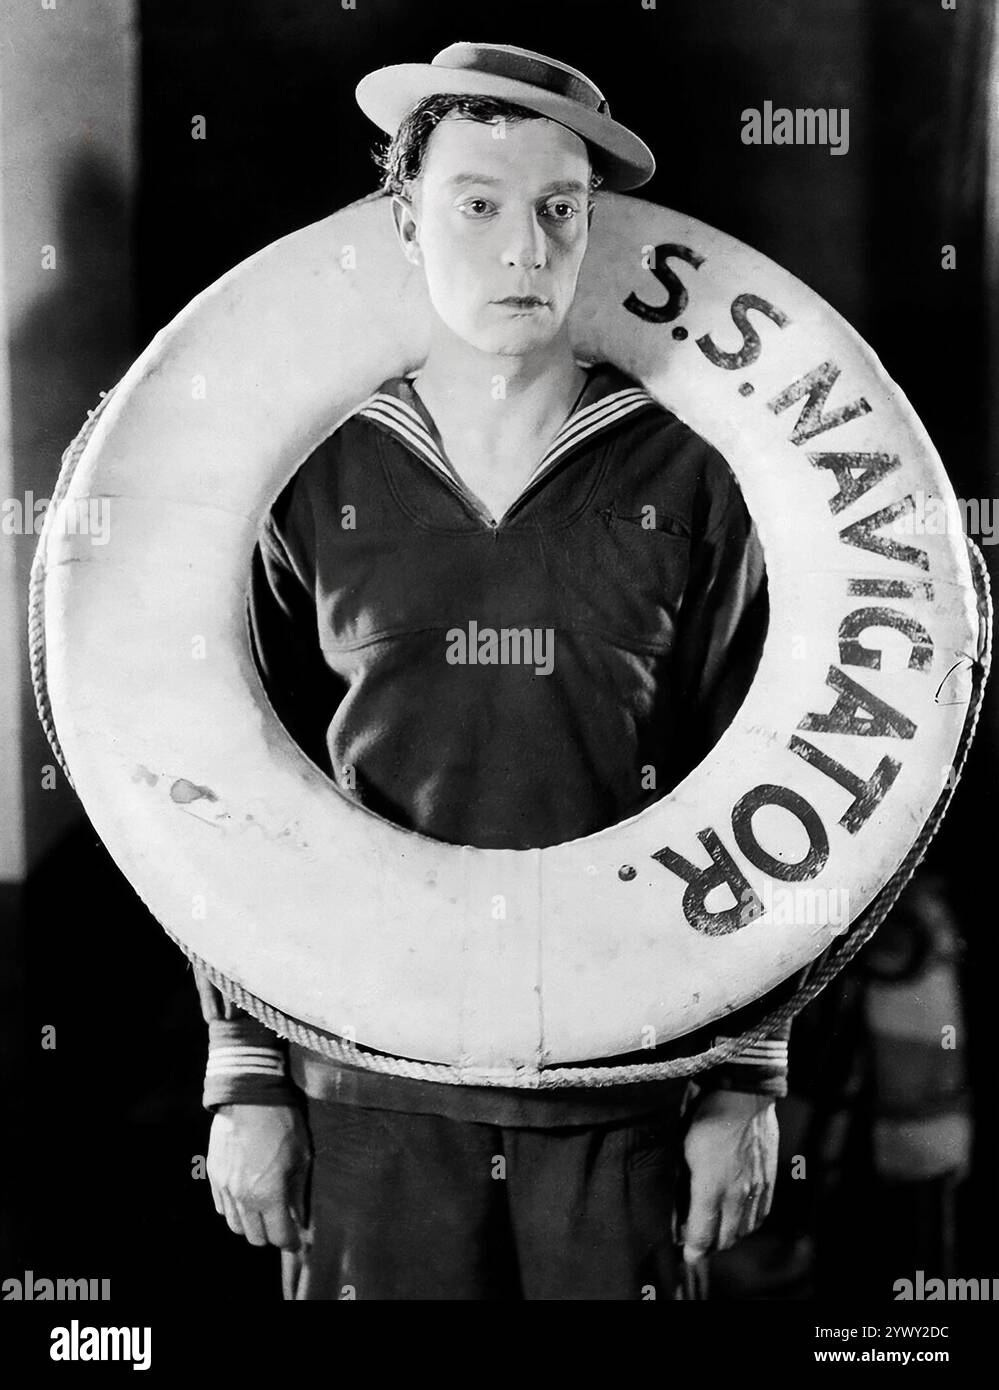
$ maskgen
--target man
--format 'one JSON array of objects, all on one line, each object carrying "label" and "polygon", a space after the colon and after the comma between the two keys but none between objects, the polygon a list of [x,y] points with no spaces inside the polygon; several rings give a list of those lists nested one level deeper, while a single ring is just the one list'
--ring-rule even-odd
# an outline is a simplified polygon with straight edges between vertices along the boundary
[{"label": "man", "polygon": [[[381,69],[359,84],[359,104],[393,138],[383,163],[401,250],[425,275],[432,311],[430,350],[418,373],[388,381],[312,454],[274,503],[254,557],[249,613],[256,659],[276,712],[303,749],[347,794],[405,827],[452,842],[495,848],[543,847],[588,834],[642,810],[698,764],[746,695],[766,622],[763,557],[731,472],[719,454],[612,365],[575,361],[566,327],[588,238],[594,187],[637,188],[655,168],[645,144],[610,118],[605,100],[584,75],[541,55],[499,45],[454,44],[428,64]],[[701,1078],[694,1109],[684,1080],[548,1092],[440,1085],[338,1064],[276,1037],[200,981],[211,1040],[204,1103],[214,1114],[208,1164],[217,1210],[252,1243],[281,1245],[286,1298],[597,1299],[672,1297],[677,1280],[672,1233],[681,1149],[691,1176],[684,1256],[690,1263],[752,1231],[769,1209],[776,1161],[775,1098],[785,1092],[786,1031]],[[527,659],[467,660],[476,633],[542,633]]]}]

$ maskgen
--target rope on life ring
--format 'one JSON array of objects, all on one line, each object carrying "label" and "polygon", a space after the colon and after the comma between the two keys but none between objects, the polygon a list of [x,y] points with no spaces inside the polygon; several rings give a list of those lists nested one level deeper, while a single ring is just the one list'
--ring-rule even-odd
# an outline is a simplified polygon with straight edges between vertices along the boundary
[{"label": "rope on life ring", "polygon": [[[837,975],[873,936],[917,869],[937,831],[962,774],[980,714],[985,685],[991,665],[992,633],[989,573],[979,547],[966,537],[975,586],[980,627],[978,652],[967,657],[971,667],[971,696],[951,774],[911,849],[882,890],[841,939],[812,962],[792,996],[752,1029],[696,1054],[651,1063],[557,1066],[544,1068],[519,1080],[508,1075],[494,1080],[483,1074],[476,1084],[539,1089],[594,1087],[694,1076],[722,1063],[793,1018]],[[465,1084],[460,1067],[424,1062],[368,1050],[348,1040],[317,1029],[271,1006],[208,963],[164,926],[171,939],[224,996],[278,1034],[328,1058],[382,1073],[447,1084]],[[77,464],[101,414],[114,393],[107,391],[62,456],[62,465],[30,573],[28,634],[31,675],[38,714],[54,755],[70,786],[74,785],[55,729],[46,684],[44,608],[45,546],[50,520],[67,492]]]}]

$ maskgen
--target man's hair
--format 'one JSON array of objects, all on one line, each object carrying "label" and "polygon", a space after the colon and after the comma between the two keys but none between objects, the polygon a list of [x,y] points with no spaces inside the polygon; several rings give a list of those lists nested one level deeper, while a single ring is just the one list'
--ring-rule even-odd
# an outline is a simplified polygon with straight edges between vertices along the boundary
[{"label": "man's hair", "polygon": [[[522,121],[544,119],[539,113],[503,99],[457,94],[434,94],[420,101],[402,121],[395,136],[373,155],[383,177],[383,191],[404,195],[407,184],[419,177],[422,169],[430,136],[444,117],[453,112],[470,120],[488,123],[501,119],[511,124]],[[592,150],[586,145],[590,158],[590,194],[602,183],[601,176],[594,171]]]}]

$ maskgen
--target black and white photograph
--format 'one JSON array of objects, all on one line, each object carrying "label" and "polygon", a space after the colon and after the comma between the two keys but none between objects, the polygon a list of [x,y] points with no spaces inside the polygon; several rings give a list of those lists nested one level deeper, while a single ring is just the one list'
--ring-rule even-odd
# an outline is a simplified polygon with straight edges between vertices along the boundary
[{"label": "black and white photograph", "polygon": [[993,889],[999,720],[990,672],[999,515],[999,13],[993,0],[512,0],[498,8],[410,0],[0,0],[0,665],[3,1173],[0,1225],[1,1328],[27,1369],[75,1361],[178,1378],[201,1334],[205,1370],[251,1371],[284,1346],[318,1358],[324,1335],[278,1302],[640,1301],[642,1327],[680,1339],[683,1367],[740,1369],[763,1338],[771,1367],[795,1373],[831,1361],[972,1369],[988,1354],[989,1302],[999,1301],[999,1115],[990,1023],[999,976]]}]

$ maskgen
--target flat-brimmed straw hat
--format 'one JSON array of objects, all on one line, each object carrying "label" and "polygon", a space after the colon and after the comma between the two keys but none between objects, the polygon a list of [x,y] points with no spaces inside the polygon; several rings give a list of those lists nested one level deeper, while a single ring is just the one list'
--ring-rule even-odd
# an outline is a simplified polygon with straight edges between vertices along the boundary
[{"label": "flat-brimmed straw hat", "polygon": [[605,96],[583,73],[545,55],[509,45],[460,42],[451,45],[436,55],[429,64],[398,64],[377,69],[363,78],[356,88],[356,98],[362,111],[381,129],[393,137],[405,117],[422,99],[435,94],[463,94],[504,99],[542,115],[573,131],[589,145],[594,168],[602,177],[603,186],[620,192],[646,183],[655,171],[655,159],[643,140],[611,117]]}]

